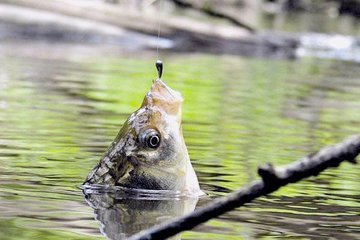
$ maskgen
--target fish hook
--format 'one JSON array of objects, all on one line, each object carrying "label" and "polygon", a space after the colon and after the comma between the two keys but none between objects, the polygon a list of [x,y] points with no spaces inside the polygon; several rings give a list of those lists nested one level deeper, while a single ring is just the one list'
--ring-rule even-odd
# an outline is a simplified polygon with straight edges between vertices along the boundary
[{"label": "fish hook", "polygon": [[161,79],[163,70],[163,64],[161,60],[157,60],[155,66],[156,64],[156,66],[158,73],[158,78]]}]

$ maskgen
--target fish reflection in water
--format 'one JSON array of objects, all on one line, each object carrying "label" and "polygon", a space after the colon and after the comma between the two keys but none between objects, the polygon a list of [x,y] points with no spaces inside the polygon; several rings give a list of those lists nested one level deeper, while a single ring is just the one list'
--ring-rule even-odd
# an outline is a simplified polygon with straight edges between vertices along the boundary
[{"label": "fish reflection in water", "polygon": [[[182,215],[192,212],[197,204],[198,198],[190,198],[178,195],[178,193],[173,191],[141,190],[121,188],[118,187],[107,189],[101,186],[97,187],[87,187],[83,189],[86,201],[94,210],[95,218],[100,224],[100,230],[103,235],[112,240],[124,239],[143,230],[147,229],[155,225]],[[180,236],[176,236],[175,239],[180,239]]]}]

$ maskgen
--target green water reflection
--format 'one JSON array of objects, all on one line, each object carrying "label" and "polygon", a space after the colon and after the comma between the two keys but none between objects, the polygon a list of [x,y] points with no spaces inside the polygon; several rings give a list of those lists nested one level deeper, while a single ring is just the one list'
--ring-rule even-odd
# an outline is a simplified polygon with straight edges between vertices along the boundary
[{"label": "green water reflection", "polygon": [[[150,54],[87,57],[80,54],[75,57],[65,54],[54,57],[41,57],[34,54],[27,55],[3,54],[0,59],[0,239],[97,239],[102,236],[92,210],[86,203],[80,190],[76,188],[97,162],[129,114],[138,108],[155,75],[154,56]],[[257,166],[266,162],[286,164],[323,146],[340,141],[347,135],[358,133],[360,124],[359,81],[360,65],[335,61],[306,59],[289,62],[222,56],[188,54],[164,56],[165,68],[164,79],[173,88],[181,91],[185,99],[183,113],[183,128],[190,155],[202,188],[213,197],[223,195],[257,178],[256,173]],[[360,237],[360,200],[359,167],[345,164],[339,168],[330,170],[318,177],[284,188],[268,197],[260,199],[244,208],[234,211],[182,235],[183,239],[298,239],[335,237],[340,239]]]}]

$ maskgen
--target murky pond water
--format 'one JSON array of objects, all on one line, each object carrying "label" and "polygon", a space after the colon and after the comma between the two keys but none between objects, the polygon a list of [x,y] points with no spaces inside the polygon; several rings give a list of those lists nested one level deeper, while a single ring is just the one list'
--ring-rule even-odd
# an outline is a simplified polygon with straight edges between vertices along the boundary
[{"label": "murky pond water", "polygon": [[[149,225],[192,210],[197,202],[166,199],[159,201],[147,200],[131,201],[119,200],[113,195],[90,201],[96,209],[90,208],[78,186],[101,157],[129,114],[140,106],[143,97],[156,75],[153,54],[147,52],[123,53],[118,49],[24,41],[20,42],[3,43],[0,51],[0,239],[96,239],[108,237],[118,239],[127,234],[132,234]],[[164,56],[165,67],[164,80],[173,88],[181,91],[184,96],[183,131],[193,164],[203,190],[209,194],[209,198],[199,200],[197,208],[212,198],[224,195],[257,178],[256,167],[266,162],[286,164],[323,146],[341,141],[345,136],[358,133],[360,124],[360,65],[356,63],[306,58],[294,61],[250,59],[232,56],[221,56],[184,54]],[[182,234],[183,239],[360,239],[360,168],[346,163],[336,169],[332,169],[317,177],[286,187],[271,195]]]}]

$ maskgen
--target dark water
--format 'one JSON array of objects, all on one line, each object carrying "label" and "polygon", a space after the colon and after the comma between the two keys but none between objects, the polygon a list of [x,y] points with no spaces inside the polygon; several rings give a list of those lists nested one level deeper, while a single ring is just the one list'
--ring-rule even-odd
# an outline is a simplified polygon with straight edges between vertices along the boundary
[{"label": "dark water", "polygon": [[[155,55],[147,52],[126,53],[117,48],[92,46],[52,44],[41,42],[22,41],[1,43],[0,52],[0,239],[84,239],[115,238],[134,233],[147,226],[193,210],[197,201],[176,199],[127,201],[112,195],[93,196],[87,200],[96,210],[90,207],[77,187],[100,158],[129,114],[138,108],[156,73],[154,66]],[[358,133],[360,124],[360,63],[312,58],[305,58],[294,61],[247,59],[239,57],[185,54],[164,56],[165,68],[164,79],[173,88],[181,91],[184,97],[183,130],[193,164],[203,190],[212,198],[224,195],[257,178],[256,171],[258,165],[268,162],[286,164],[319,148],[342,140],[345,136]],[[360,168],[346,163],[336,169],[332,169],[317,177],[286,187],[271,195],[182,234],[182,239],[360,239]],[[200,199],[199,207],[210,199]]]}]

